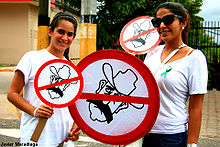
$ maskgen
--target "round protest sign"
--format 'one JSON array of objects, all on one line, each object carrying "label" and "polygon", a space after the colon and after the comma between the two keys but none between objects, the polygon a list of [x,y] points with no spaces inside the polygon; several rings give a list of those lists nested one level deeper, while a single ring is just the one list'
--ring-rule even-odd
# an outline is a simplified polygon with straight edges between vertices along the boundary
[{"label": "round protest sign", "polygon": [[82,92],[83,88],[83,80],[82,75],[74,64],[66,60],[59,59],[55,59],[47,62],[42,65],[37,72],[34,81],[34,87],[37,95],[40,99],[41,101],[50,106],[58,108],[65,107],[66,107],[72,104],[78,99]]},{"label": "round protest sign", "polygon": [[153,76],[147,67],[136,57],[125,52],[117,50],[101,50],[93,53],[84,58],[77,66],[82,73],[84,84],[83,93],[74,105],[69,106],[70,113],[80,128],[84,132],[89,136],[104,143],[117,145],[130,143],[135,141],[144,136],[152,127],[156,119],[159,109],[159,94],[156,82]]},{"label": "round protest sign", "polygon": [[152,17],[146,16],[142,16],[134,19],[127,23],[122,30],[120,36],[120,43],[123,49],[128,52],[130,53],[137,54],[144,54],[153,49],[159,44],[161,40],[156,28],[154,28],[151,22]]}]

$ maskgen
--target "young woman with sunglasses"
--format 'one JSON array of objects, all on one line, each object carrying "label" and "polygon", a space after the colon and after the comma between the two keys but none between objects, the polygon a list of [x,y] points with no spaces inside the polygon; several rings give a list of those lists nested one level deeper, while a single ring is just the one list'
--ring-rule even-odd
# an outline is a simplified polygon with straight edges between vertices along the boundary
[{"label": "young woman with sunglasses", "polygon": [[[165,44],[164,45],[160,45],[150,52],[147,55],[144,62],[149,68],[157,81],[160,94],[160,110],[156,121],[151,131],[144,138],[143,147],[147,146],[152,147],[197,147],[202,117],[202,109],[204,94],[207,93],[207,65],[205,56],[201,51],[187,46],[187,35],[189,31],[190,19],[186,9],[181,4],[172,2],[166,2],[161,4],[160,4],[156,10],[156,16],[152,21],[153,26],[156,27],[159,34],[162,40]],[[187,115],[186,104],[189,98],[189,116]]]},{"label": "young woman with sunglasses", "polygon": [[[62,108],[53,108],[47,105],[43,104],[37,96],[34,89],[34,78],[38,69],[46,62],[53,59],[60,59],[69,60],[65,57],[68,57],[69,48],[76,34],[77,25],[77,21],[73,16],[69,14],[64,12],[60,12],[55,15],[49,27],[48,32],[50,39],[50,43],[47,49],[43,49],[39,51],[31,51],[26,53],[19,62],[16,67],[13,79],[10,87],[8,93],[8,100],[17,107],[23,111],[22,114],[20,128],[21,137],[20,138],[20,143],[25,146],[30,145],[34,143],[30,139],[35,129],[37,124],[40,117],[49,118],[45,126],[37,143],[37,147],[38,146],[56,147],[68,137],[73,141],[78,140],[79,136],[79,132],[73,133],[78,127],[73,121],[69,112],[68,107]],[[19,95],[23,88],[23,96]]]}]

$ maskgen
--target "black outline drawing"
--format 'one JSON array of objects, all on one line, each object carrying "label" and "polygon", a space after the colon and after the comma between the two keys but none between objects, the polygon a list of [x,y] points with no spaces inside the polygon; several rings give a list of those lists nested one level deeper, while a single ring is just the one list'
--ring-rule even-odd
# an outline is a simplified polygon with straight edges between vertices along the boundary
[{"label": "black outline drawing", "polygon": [[[151,22],[148,20],[144,20],[142,23],[138,24],[139,23],[135,23],[134,22],[133,27],[135,30],[133,36],[136,36],[142,33],[147,31],[151,28],[152,28]],[[151,33],[146,34],[135,39],[131,41],[135,49],[136,48],[140,47],[146,44],[146,42],[147,38],[151,36],[152,33],[155,33],[153,32],[149,32]],[[142,29],[141,26],[145,24],[143,23],[147,23],[149,24],[146,28],[146,24],[144,28],[146,29]]]},{"label": "black outline drawing", "polygon": [[[113,68],[111,64],[109,63],[104,63],[102,66],[102,71],[104,75],[105,79],[101,79],[99,82],[99,86],[95,93],[98,94],[103,90],[104,90],[104,93],[102,94],[111,95],[116,95],[127,96],[131,95],[131,93],[135,91],[137,87],[136,88],[136,83],[138,80],[138,78],[134,71],[133,71],[130,69],[125,70],[124,72],[122,71],[118,71],[117,74],[113,75]],[[105,121],[109,124],[113,119],[113,115],[117,114],[121,111],[129,108],[129,104],[130,105],[136,109],[142,109],[144,106],[144,104],[138,104],[139,106],[136,106],[137,104],[120,102],[105,101],[95,100],[87,100],[89,103],[90,119],[94,121],[105,122]],[[127,93],[123,93],[123,92],[117,89],[120,87],[117,87],[115,81],[116,77],[120,75],[124,75],[128,72],[133,75],[133,76],[135,79],[133,82],[133,89],[132,89]],[[92,109],[92,106],[99,109],[101,113],[101,115],[104,115],[105,119],[103,120],[97,119],[99,118],[94,118],[92,117],[93,113],[91,109]],[[117,108],[114,110],[108,105],[111,103],[116,104],[118,103],[119,104]]]},{"label": "black outline drawing", "polygon": [[[68,80],[70,78],[71,74],[70,69],[67,65],[63,65],[62,67],[57,70],[55,66],[50,66],[49,68],[52,74],[50,77],[50,84],[51,84],[63,81],[64,80]],[[78,81],[75,81],[71,83],[68,83],[57,86],[46,89],[47,91],[48,89],[48,94],[49,94],[51,99],[55,99],[62,98],[64,94],[63,92],[71,85],[69,84],[77,84]],[[65,69],[65,73],[66,71],[68,75],[67,76],[65,75],[67,77],[63,77],[60,75],[58,74],[62,71],[64,71]],[[54,92],[60,96],[57,97],[54,96],[50,93],[52,92]]]}]

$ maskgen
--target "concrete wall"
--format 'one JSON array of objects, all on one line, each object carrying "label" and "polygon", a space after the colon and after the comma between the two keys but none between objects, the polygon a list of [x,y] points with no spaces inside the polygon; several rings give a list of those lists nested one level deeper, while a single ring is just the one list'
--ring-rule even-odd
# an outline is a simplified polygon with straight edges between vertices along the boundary
[{"label": "concrete wall", "polygon": [[[5,3],[0,3],[0,65],[16,65],[20,59],[26,52],[37,49],[37,41],[38,19],[38,7],[36,3],[35,4],[27,3],[9,3],[3,2]],[[70,59],[71,57],[73,63],[78,63],[80,54],[80,25],[79,25],[76,37],[71,46],[70,51]],[[57,7],[51,9],[51,21],[53,17],[57,12],[62,11]],[[80,16],[77,16],[73,14],[76,18],[79,24],[80,21]]]},{"label": "concrete wall", "polygon": [[28,34],[29,36],[28,29],[28,5],[18,4],[1,4],[0,7],[0,35],[0,64],[16,64],[22,55],[29,50],[31,50],[29,47],[29,41]]}]

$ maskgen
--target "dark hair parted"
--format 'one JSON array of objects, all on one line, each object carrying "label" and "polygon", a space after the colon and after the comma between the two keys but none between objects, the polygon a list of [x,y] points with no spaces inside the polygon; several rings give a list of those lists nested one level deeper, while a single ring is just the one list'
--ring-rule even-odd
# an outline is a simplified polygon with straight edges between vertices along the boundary
[{"label": "dark hair parted", "polygon": [[74,33],[73,37],[75,37],[77,28],[77,22],[75,18],[70,14],[65,12],[60,12],[58,13],[54,16],[52,21],[49,26],[50,26],[52,31],[54,31],[54,30],[58,25],[59,20],[66,20],[72,23],[74,27]]},{"label": "dark hair parted", "polygon": [[182,16],[181,20],[179,17],[180,22],[185,22],[183,21],[187,20],[187,24],[182,33],[182,38],[184,43],[187,44],[188,44],[188,33],[190,30],[190,17],[188,13],[187,9],[185,9],[183,5],[179,3],[175,2],[166,2],[161,4],[157,7],[156,12],[161,8],[167,9],[171,12],[176,15]]},{"label": "dark hair parted", "polygon": [[[74,30],[73,39],[76,35],[77,26],[77,22],[76,20],[71,14],[64,12],[60,12],[58,13],[54,16],[52,21],[51,22],[49,26],[50,26],[53,33],[54,29],[58,26],[60,20],[66,20],[72,23],[74,27]],[[64,57],[68,59],[66,60],[69,60],[70,62],[69,55],[69,48],[67,48],[64,53]]]}]

